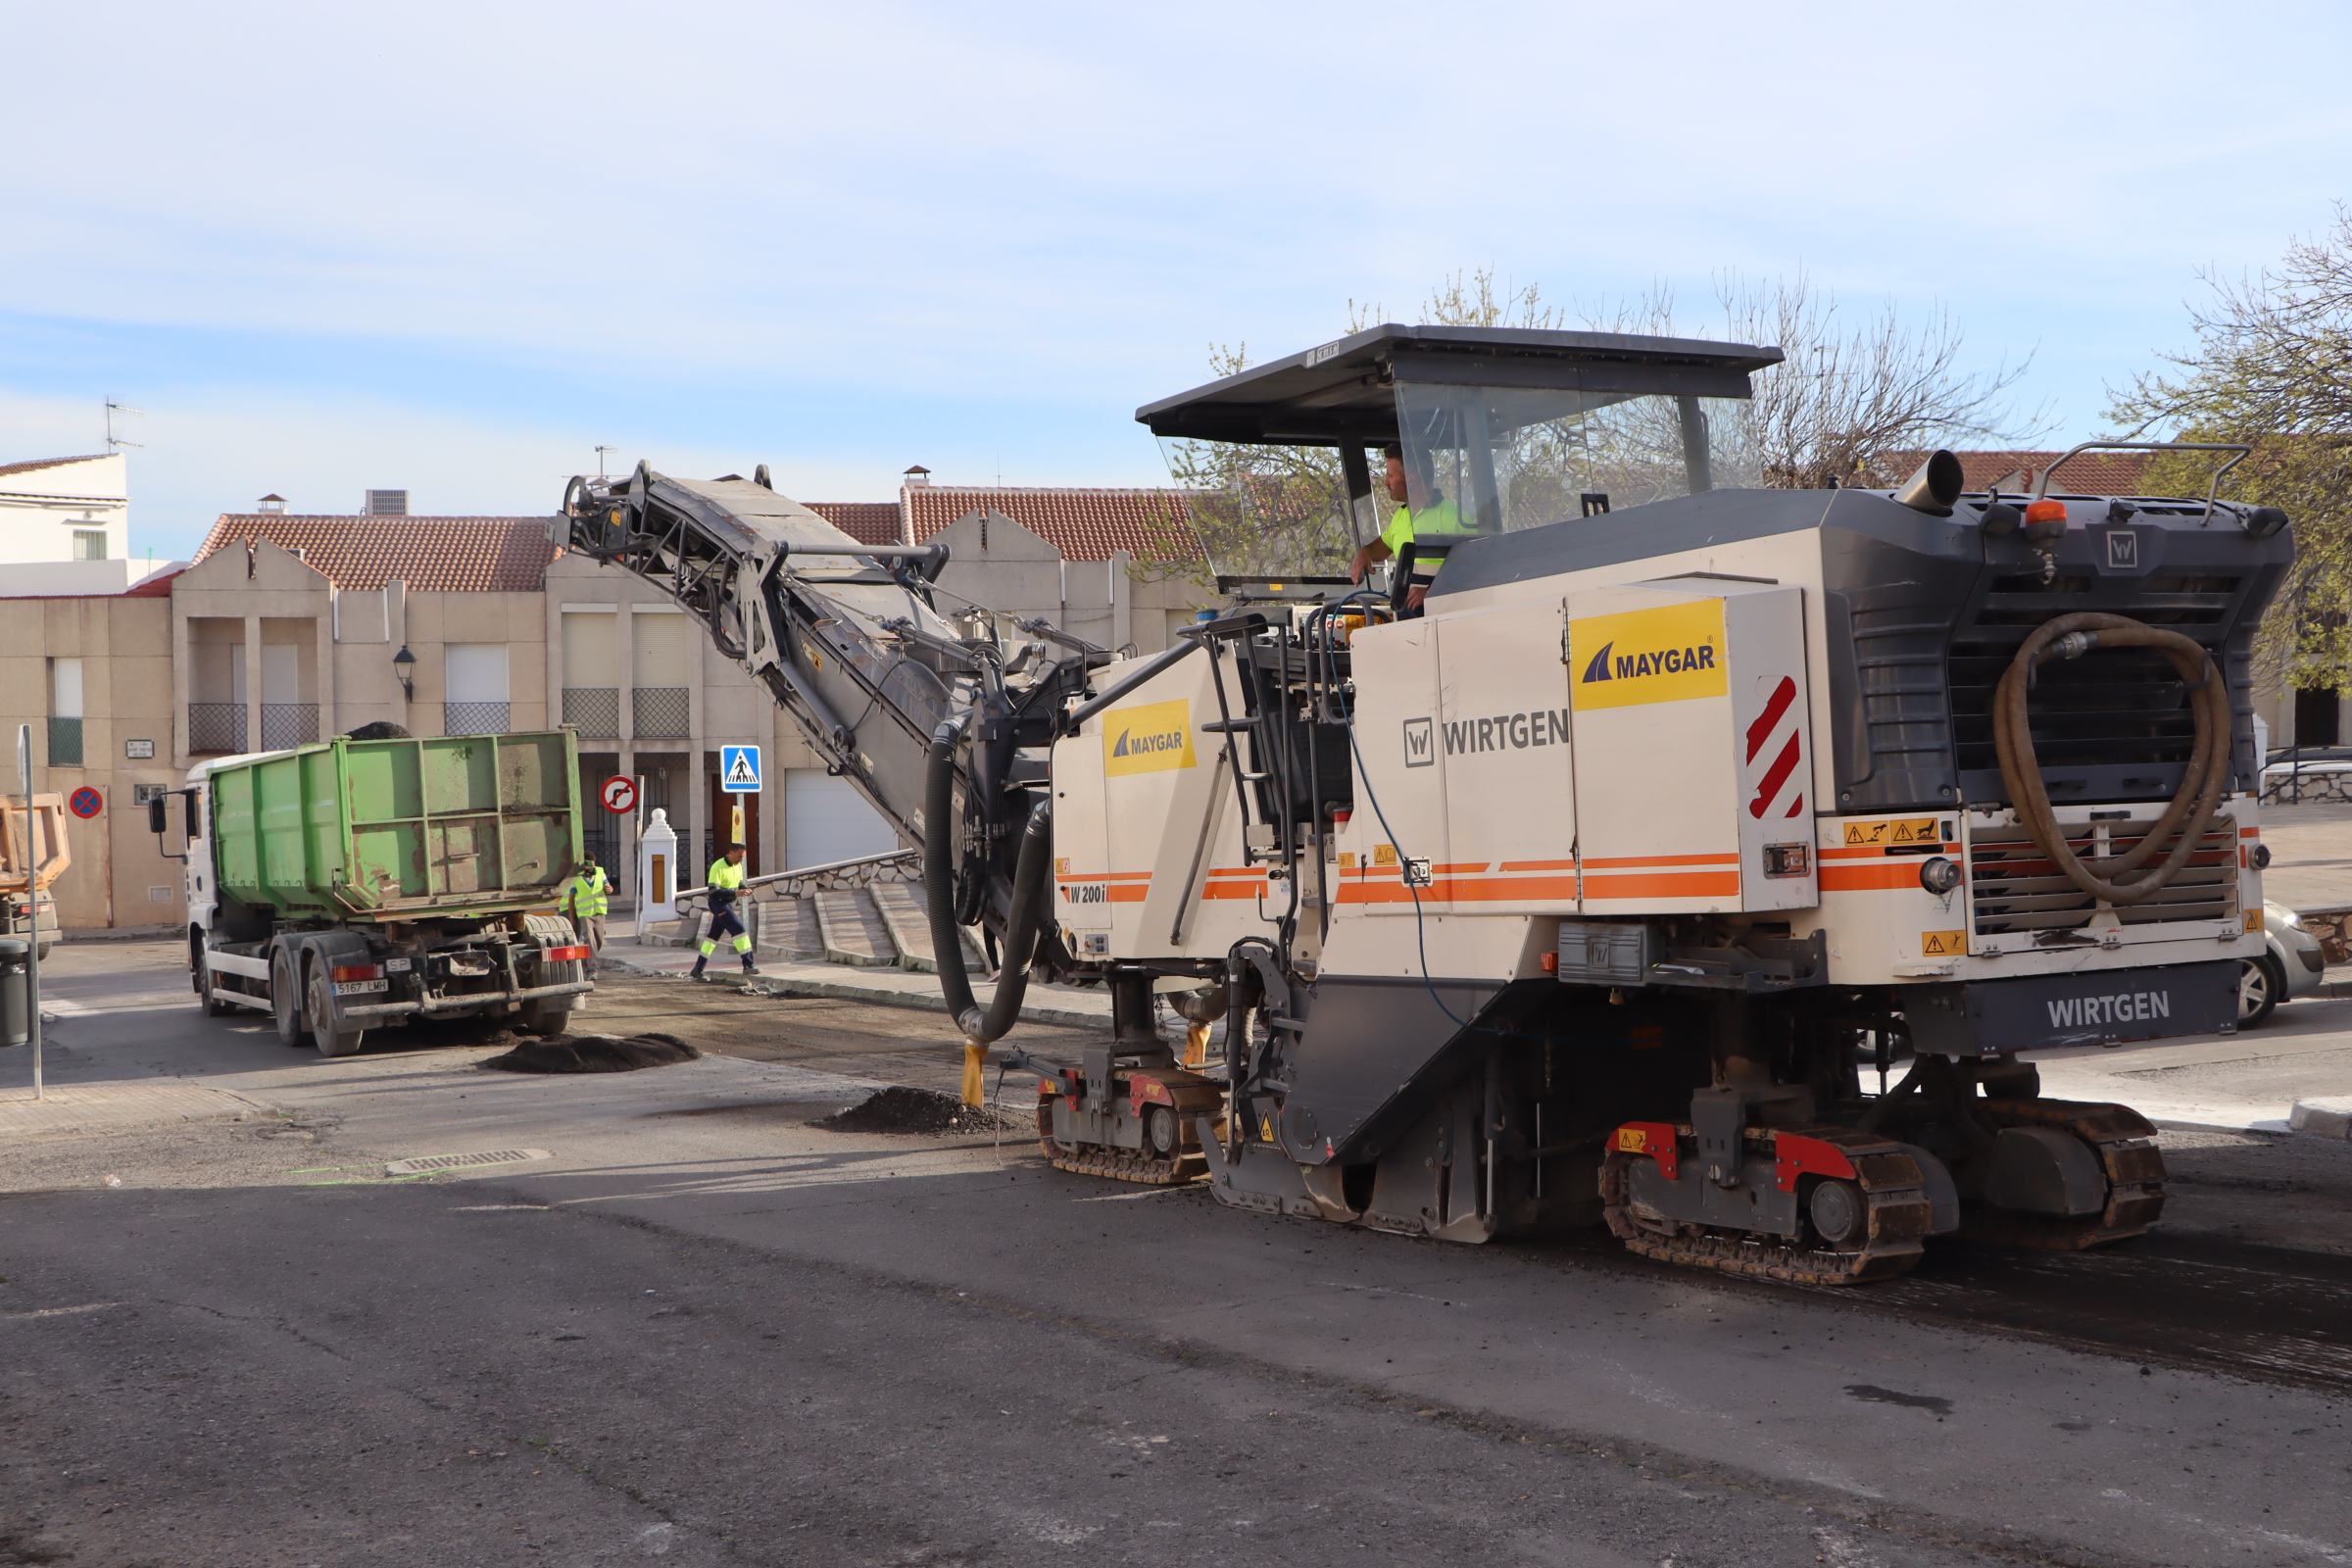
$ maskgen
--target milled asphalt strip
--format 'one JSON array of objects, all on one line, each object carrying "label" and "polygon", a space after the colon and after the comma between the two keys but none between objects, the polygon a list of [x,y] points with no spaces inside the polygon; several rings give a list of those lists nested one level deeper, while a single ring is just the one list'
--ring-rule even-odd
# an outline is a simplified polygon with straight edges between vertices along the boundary
[{"label": "milled asphalt strip", "polygon": [[1989,1530],[1918,1508],[1817,1482],[1795,1481],[1630,1440],[1501,1415],[1396,1393],[1346,1377],[1286,1366],[1209,1343],[1162,1332],[1141,1332],[814,1256],[765,1249],[634,1215],[619,1215],[567,1205],[557,1211],[588,1221],[619,1224],[664,1236],[682,1245],[729,1250],[761,1263],[783,1261],[804,1272],[819,1272],[856,1286],[915,1297],[1006,1318],[1063,1328],[1152,1358],[1177,1370],[1218,1370],[1272,1386],[1302,1387],[1349,1398],[1364,1408],[1441,1421],[1503,1445],[1600,1459],[1643,1476],[1700,1485],[1825,1513],[1852,1525],[2044,1568],[2148,1568],[2144,1560],[2070,1545],[2027,1533]]}]

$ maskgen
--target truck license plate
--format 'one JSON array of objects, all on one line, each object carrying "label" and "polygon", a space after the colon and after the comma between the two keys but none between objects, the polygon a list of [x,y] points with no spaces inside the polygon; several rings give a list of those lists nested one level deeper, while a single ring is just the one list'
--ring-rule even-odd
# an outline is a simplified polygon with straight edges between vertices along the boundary
[{"label": "truck license plate", "polygon": [[388,986],[386,979],[376,979],[334,983],[334,993],[338,996],[362,995],[385,992]]}]

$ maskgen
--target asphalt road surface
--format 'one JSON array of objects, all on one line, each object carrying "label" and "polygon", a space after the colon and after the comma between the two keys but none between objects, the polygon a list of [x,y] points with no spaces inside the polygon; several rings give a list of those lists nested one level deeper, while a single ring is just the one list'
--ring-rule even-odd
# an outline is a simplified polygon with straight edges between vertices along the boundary
[{"label": "asphalt road surface", "polygon": [[[656,980],[609,986],[581,1022],[615,1033],[656,1026],[714,1050],[705,1060],[634,1074],[542,1079],[482,1071],[466,1035],[384,1033],[344,1062],[285,1050],[260,1021],[201,1019],[169,948],[60,949],[50,1107],[0,1101],[0,1561],[161,1568],[304,1564],[1460,1562],[1572,1564],[2351,1563],[2352,1146],[2227,1131],[2168,1133],[2179,1197],[2160,1236],[2083,1259],[1948,1249],[1893,1286],[1841,1294],[1754,1285],[1646,1266],[1596,1241],[1478,1250],[1221,1210],[1202,1193],[1127,1188],[1053,1171],[1024,1141],[841,1133],[808,1125],[884,1082],[953,1085],[960,1056],[943,1018],[829,1001],[771,1002]],[[403,1177],[386,1161],[454,1152],[529,1156]]]}]

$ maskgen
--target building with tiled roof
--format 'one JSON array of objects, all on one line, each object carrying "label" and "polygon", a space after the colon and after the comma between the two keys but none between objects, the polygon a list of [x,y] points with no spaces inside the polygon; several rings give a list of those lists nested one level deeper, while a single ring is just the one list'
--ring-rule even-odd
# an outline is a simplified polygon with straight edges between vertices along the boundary
[{"label": "building with tiled roof", "polygon": [[546,568],[558,552],[548,539],[548,518],[530,516],[424,516],[385,517],[257,513],[221,514],[196,558],[199,563],[221,550],[266,540],[295,554],[342,590],[378,591],[397,579],[411,592],[536,593],[543,588]]},{"label": "building with tiled roof", "polygon": [[900,505],[892,502],[857,503],[812,502],[805,504],[821,517],[862,543],[878,545],[902,542]]},{"label": "building with tiled roof", "polygon": [[[2146,453],[2091,451],[2077,456],[2062,466],[2052,493],[2115,496],[2138,495],[2152,455]],[[2003,493],[2031,492],[2048,466],[2064,456],[2064,450],[1953,450],[1962,465],[1965,489],[1984,492],[1997,486]],[[1927,458],[1926,452],[1887,454],[1867,476],[1871,488],[1899,486]]]},{"label": "building with tiled roof", "polygon": [[1123,552],[1134,561],[1192,562],[1200,560],[1200,548],[1189,522],[1191,493],[1179,489],[973,486],[930,484],[920,467],[911,469],[896,503],[808,503],[810,509],[864,543],[924,543],[963,518],[987,515],[1006,516],[1051,544],[1067,562],[1107,562]]}]

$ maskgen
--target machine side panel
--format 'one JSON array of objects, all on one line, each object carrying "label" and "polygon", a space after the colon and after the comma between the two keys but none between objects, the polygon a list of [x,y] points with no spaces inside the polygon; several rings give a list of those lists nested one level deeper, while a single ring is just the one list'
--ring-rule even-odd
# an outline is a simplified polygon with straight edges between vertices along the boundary
[{"label": "machine side panel", "polygon": [[1811,821],[1818,805],[1811,792],[1811,760],[1816,746],[1806,663],[1804,594],[1799,588],[1758,587],[1726,594],[1725,607],[1731,666],[1732,737],[1740,776],[1736,816],[1740,843],[1741,907],[1751,911],[1808,908],[1818,902],[1817,860],[1811,853]]},{"label": "machine side panel", "polygon": [[1077,736],[1061,739],[1054,746],[1052,771],[1054,795],[1053,839],[1054,853],[1054,910],[1071,954],[1083,957],[1107,955],[1112,921],[1111,888],[1114,884],[1105,814],[1105,779],[1101,764],[1101,720],[1090,720]]},{"label": "machine side panel", "polygon": [[[1177,666],[1139,693],[1138,702],[1168,714],[1179,702],[1190,720],[1191,760],[1184,764],[1141,773],[1120,773],[1114,733],[1103,753],[1111,844],[1122,864],[1142,857],[1151,873],[1146,898],[1117,906],[1117,953],[1129,956],[1225,952],[1246,930],[1262,932],[1260,903],[1269,887],[1263,869],[1247,864],[1240,826],[1240,806],[1227,738],[1200,727],[1219,718],[1213,664],[1198,656]],[[1238,718],[1242,714],[1228,675],[1228,702]],[[1245,760],[1245,745],[1233,748]]]},{"label": "machine side panel", "polygon": [[1602,914],[1735,911],[1741,906],[1741,841],[1737,815],[1740,785],[1725,612],[1721,597],[1677,584],[1642,584],[1593,589],[1570,596],[1576,783],[1585,912]]},{"label": "machine side panel", "polygon": [[[1555,597],[1436,620],[1440,680],[1432,734],[1448,812],[1447,859],[1432,865],[1433,882],[1422,891],[1424,909],[1436,913],[1568,913],[1577,910],[1576,827],[1563,600]],[[1410,911],[1401,887],[1391,890],[1374,881],[1363,890],[1388,896],[1367,906],[1382,912]]]},{"label": "machine side panel", "polygon": [[1451,862],[1446,770],[1442,764],[1437,717],[1440,706],[1439,621],[1424,618],[1360,631],[1351,642],[1358,780],[1355,813],[1340,837],[1338,915],[1416,912],[1413,895],[1404,882],[1405,861],[1427,861],[1431,867]]},{"label": "machine side panel", "polygon": [[[1106,951],[1127,955],[1163,951],[1164,941],[1141,945],[1144,909],[1171,835],[1171,822],[1180,794],[1190,798],[1196,831],[1209,774],[1197,725],[1214,715],[1213,695],[1203,712],[1205,662],[1194,661],[1176,666],[1083,725],[1077,736],[1057,742],[1054,752],[1056,859],[1057,906],[1075,931],[1111,933]],[[1066,837],[1059,815],[1066,804],[1079,807]],[[1096,955],[1082,940],[1075,948],[1081,957]]]}]

